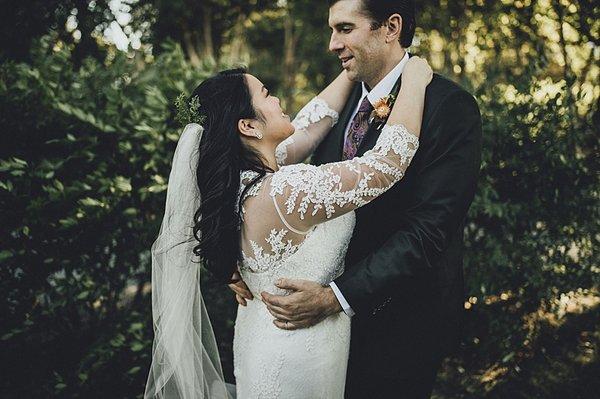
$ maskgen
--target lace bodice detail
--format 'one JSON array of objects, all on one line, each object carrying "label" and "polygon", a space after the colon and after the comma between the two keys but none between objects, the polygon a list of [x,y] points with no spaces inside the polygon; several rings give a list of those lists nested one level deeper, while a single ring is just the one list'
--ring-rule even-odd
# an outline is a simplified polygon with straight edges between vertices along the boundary
[{"label": "lace bodice detail", "polygon": [[261,272],[276,268],[279,263],[297,251],[299,245],[294,245],[291,240],[286,240],[285,237],[289,232],[285,229],[281,229],[279,230],[273,229],[265,240],[270,247],[270,251],[265,254],[265,249],[255,242],[251,240],[249,242],[252,249],[252,257],[245,257],[244,260],[250,270]]},{"label": "lace bodice detail", "polygon": [[315,150],[327,133],[338,121],[338,114],[335,110],[331,109],[325,101],[317,97],[315,97],[303,107],[292,122],[295,129],[294,133],[280,144],[276,149],[276,157],[277,163],[281,166],[302,162]]},{"label": "lace bodice detail", "polygon": [[401,125],[385,126],[374,148],[363,156],[351,160],[323,165],[319,167],[303,164],[292,165],[284,167],[270,178],[270,195],[285,225],[292,231],[300,232],[337,215],[343,214],[364,205],[387,190],[402,178],[418,146],[418,138],[411,134]]},{"label": "lace bodice detail", "polygon": [[[355,224],[354,210],[382,194],[402,178],[418,147],[418,138],[399,125],[384,127],[374,148],[362,156],[346,161],[316,166],[291,162],[298,162],[306,158],[320,140],[319,135],[328,130],[337,118],[322,102],[317,99],[304,108],[295,120],[296,131],[285,147],[278,147],[282,168],[257,180],[258,173],[246,171],[241,174],[242,222],[240,227],[242,255],[240,270],[243,279],[256,298],[264,291],[276,294],[286,294],[274,285],[277,278],[304,279],[326,284],[334,280],[343,272],[345,256]],[[350,320],[346,314],[339,313],[310,328],[293,331],[280,330],[273,325],[273,318],[262,301],[254,300],[238,308],[234,341],[234,367],[238,397],[249,398],[291,399],[296,398],[343,398],[350,337]]]},{"label": "lace bodice detail", "polygon": [[[243,261],[241,266],[257,274],[276,267],[296,252],[315,226],[330,219],[341,216],[367,203],[388,190],[391,186],[402,178],[418,146],[418,139],[401,125],[386,126],[383,129],[374,148],[360,157],[345,161],[317,166],[305,164],[298,164],[285,166],[275,173],[268,174],[248,190],[243,201],[242,246]],[[240,193],[258,175],[254,172],[243,172]]]},{"label": "lace bodice detail", "polygon": [[300,245],[291,244],[286,237],[286,230],[273,230],[266,241],[268,247],[273,246],[272,251],[265,251],[260,247],[253,247],[255,258],[246,258],[245,265],[241,270],[242,277],[257,299],[247,302],[247,307],[238,306],[234,337],[234,371],[236,380],[237,398],[291,399],[325,398],[332,399],[343,399],[344,387],[350,340],[350,318],[344,313],[339,313],[310,328],[294,331],[281,330],[274,326],[273,317],[259,298],[262,291],[279,294],[285,293],[274,286],[274,282],[281,277],[310,280],[324,284],[337,278],[343,271],[345,254],[353,232],[355,219],[352,212],[318,225],[306,237]]}]

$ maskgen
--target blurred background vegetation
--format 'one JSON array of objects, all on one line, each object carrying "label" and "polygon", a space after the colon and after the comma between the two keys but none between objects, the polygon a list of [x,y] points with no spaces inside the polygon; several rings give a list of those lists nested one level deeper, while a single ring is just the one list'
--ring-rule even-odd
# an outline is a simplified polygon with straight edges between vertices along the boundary
[{"label": "blurred background vegetation", "polygon": [[[174,101],[179,92],[189,92],[204,78],[226,66],[244,64],[280,96],[288,111],[294,112],[341,70],[336,58],[328,52],[327,3],[321,0],[40,0],[3,2],[0,30],[0,308],[2,319],[0,330],[0,397],[5,398],[141,398],[149,364],[152,340],[149,249],[161,222],[170,162],[180,130],[174,120]],[[467,291],[465,298],[466,327],[460,350],[445,363],[435,390],[435,398],[596,398],[600,389],[600,300],[599,113],[600,7],[592,0],[420,0],[418,30],[411,52],[429,58],[435,70],[462,84],[476,96],[483,114],[484,150],[479,189],[465,230]],[[232,380],[231,338],[236,305],[229,292],[206,277],[202,282],[220,345],[225,373]]]}]

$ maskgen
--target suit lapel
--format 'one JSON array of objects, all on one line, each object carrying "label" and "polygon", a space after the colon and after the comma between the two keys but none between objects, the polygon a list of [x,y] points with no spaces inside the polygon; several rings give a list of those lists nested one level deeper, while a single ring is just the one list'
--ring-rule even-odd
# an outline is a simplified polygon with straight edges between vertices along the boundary
[{"label": "suit lapel", "polygon": [[[358,149],[356,156],[362,156],[367,151],[373,148],[378,138],[380,133],[380,129],[377,129],[378,125],[381,125],[381,129],[384,124],[380,124],[375,122],[370,123],[367,132]],[[401,84],[402,74],[400,76],[394,85],[390,93],[396,96],[400,90]],[[387,117],[386,120],[387,123]]]}]

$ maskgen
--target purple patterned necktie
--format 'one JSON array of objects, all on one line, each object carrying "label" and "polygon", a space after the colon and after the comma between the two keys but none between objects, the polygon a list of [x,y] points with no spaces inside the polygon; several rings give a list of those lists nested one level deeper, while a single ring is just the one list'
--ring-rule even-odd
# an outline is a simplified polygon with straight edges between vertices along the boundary
[{"label": "purple patterned necktie", "polygon": [[344,143],[343,154],[343,160],[346,160],[354,158],[363,139],[368,129],[369,123],[369,118],[372,111],[374,109],[368,98],[365,96],[359,107],[358,111],[352,120],[349,130]]}]

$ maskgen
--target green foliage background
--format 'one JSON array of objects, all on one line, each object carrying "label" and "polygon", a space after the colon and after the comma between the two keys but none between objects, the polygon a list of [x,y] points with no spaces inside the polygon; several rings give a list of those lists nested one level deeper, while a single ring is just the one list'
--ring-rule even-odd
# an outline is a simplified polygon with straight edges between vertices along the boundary
[{"label": "green foliage background", "polygon": [[[340,70],[335,58],[328,54],[327,2],[313,0],[281,1],[117,1],[132,17],[123,29],[130,38],[138,33],[142,43],[119,51],[104,31],[116,19],[115,3],[83,1],[34,1],[11,6],[12,23],[1,26],[0,80],[0,306],[1,396],[7,398],[68,397],[141,398],[149,364],[152,339],[150,299],[150,246],[160,226],[170,163],[180,130],[174,118],[174,100],[180,92],[189,92],[203,79],[225,66],[244,63],[283,98],[289,110],[295,111]],[[434,394],[438,398],[592,398],[599,389],[600,362],[599,167],[599,9],[593,2],[562,0],[459,0],[420,1],[419,26],[413,52],[429,58],[436,71],[456,80],[473,92],[481,107],[484,126],[484,154],[479,189],[465,229],[467,290],[465,301],[467,324],[461,349],[445,363]],[[236,307],[229,292],[206,277],[203,284],[228,378],[232,378],[231,340]]]}]

